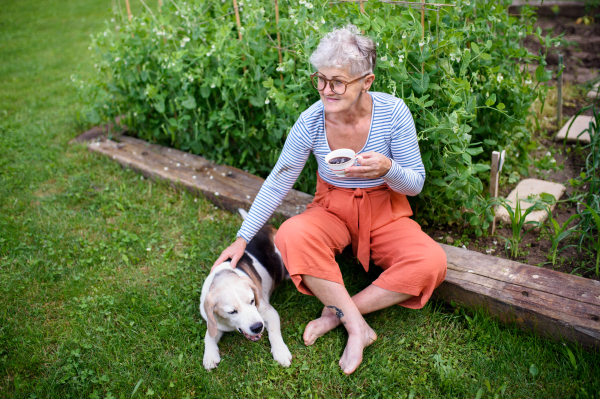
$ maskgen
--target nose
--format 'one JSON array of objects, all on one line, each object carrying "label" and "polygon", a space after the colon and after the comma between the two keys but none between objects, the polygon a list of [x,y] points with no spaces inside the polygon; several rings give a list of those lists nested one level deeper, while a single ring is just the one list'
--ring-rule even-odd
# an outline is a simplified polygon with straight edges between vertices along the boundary
[{"label": "nose", "polygon": [[259,322],[256,323],[250,326],[250,330],[254,333],[256,334],[261,332],[263,328],[263,323]]},{"label": "nose", "polygon": [[332,96],[337,94],[333,92],[330,85],[330,82],[327,82],[323,91],[323,94],[326,96]]}]

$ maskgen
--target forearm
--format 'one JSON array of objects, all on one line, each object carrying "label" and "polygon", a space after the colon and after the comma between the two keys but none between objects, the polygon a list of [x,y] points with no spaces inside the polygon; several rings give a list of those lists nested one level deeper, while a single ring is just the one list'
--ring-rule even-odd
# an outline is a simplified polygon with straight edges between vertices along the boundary
[{"label": "forearm", "polygon": [[425,179],[425,173],[424,168],[415,169],[401,166],[393,160],[391,160],[391,167],[387,174],[381,177],[393,190],[402,194],[413,196],[418,195],[421,191],[423,187]]}]

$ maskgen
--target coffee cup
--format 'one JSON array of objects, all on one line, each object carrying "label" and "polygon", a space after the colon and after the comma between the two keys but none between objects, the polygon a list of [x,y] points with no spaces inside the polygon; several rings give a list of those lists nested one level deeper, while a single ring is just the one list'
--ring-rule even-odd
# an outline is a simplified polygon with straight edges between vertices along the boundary
[{"label": "coffee cup", "polygon": [[330,153],[325,157],[325,161],[332,172],[339,176],[345,176],[345,169],[351,166],[355,165],[356,159],[356,155],[354,151],[350,149],[338,149]]}]

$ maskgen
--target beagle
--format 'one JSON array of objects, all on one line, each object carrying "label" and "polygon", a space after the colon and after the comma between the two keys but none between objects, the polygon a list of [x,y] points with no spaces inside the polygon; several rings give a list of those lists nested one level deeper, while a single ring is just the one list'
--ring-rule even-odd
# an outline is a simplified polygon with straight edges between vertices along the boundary
[{"label": "beagle", "polygon": [[[236,268],[232,269],[229,261],[224,262],[216,267],[209,275],[203,284],[200,301],[200,311],[208,326],[205,338],[205,350],[202,365],[208,370],[216,368],[221,359],[217,345],[224,332],[237,330],[253,342],[260,340],[265,326],[268,332],[273,357],[282,366],[287,367],[291,364],[292,356],[281,335],[279,314],[269,303],[269,298],[274,289],[289,275],[284,266],[279,252],[274,244],[276,229],[270,225],[265,225],[247,245],[245,253],[238,262]],[[240,213],[245,220],[247,213],[240,208]]]}]

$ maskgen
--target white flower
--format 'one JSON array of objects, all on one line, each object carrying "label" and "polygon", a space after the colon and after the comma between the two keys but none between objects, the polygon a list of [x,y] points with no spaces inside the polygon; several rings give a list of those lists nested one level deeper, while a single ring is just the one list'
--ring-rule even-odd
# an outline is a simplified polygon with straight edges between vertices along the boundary
[{"label": "white flower", "polygon": [[527,78],[525,82],[525,84],[530,85],[532,82],[533,81],[529,78]]},{"label": "white flower", "polygon": [[214,88],[216,87],[215,84],[213,84],[209,87]]},{"label": "white flower", "polygon": [[502,75],[503,74],[498,74],[497,79],[498,83],[502,83],[500,82],[504,79]]},{"label": "white flower", "polygon": [[394,66],[394,62],[392,61],[390,61],[390,66],[394,67],[392,66]]},{"label": "white flower", "polygon": [[562,44],[560,42],[556,42],[555,45],[555,47],[558,47]]},{"label": "white flower", "polygon": [[284,72],[285,71],[285,67],[282,65],[280,65],[280,66],[276,68],[276,71],[280,72]]},{"label": "white flower", "polygon": [[271,101],[267,98],[265,101],[265,104],[269,104],[270,102]]},{"label": "white flower", "polygon": [[120,59],[120,57],[116,57],[115,60],[115,62],[118,62]]},{"label": "white flower", "polygon": [[518,35],[520,38],[523,34],[524,33],[520,31],[519,33],[518,31]]},{"label": "white flower", "polygon": [[470,92],[473,92],[473,88],[472,89],[471,87]]},{"label": "white flower", "polygon": [[420,47],[424,46],[425,43],[423,39],[419,41],[419,45]]},{"label": "white flower", "polygon": [[551,152],[548,151],[545,155],[545,156],[549,156],[548,157],[552,155]]},{"label": "white flower", "polygon": [[486,98],[489,97],[489,92],[486,92]]},{"label": "white flower", "polygon": [[381,56],[381,61],[387,61],[387,56],[383,56],[382,58]]},{"label": "white flower", "polygon": [[214,194],[215,196],[219,196],[219,192],[215,192]]},{"label": "white flower", "polygon": [[407,36],[407,34],[405,33],[404,34],[403,32],[402,37],[404,40]]},{"label": "white flower", "polygon": [[144,26],[147,24],[143,22],[139,25]]},{"label": "white flower", "polygon": [[183,40],[183,42],[189,42],[191,39],[189,37],[185,37],[181,40]]},{"label": "white flower", "polygon": [[145,249],[148,251],[151,251],[151,247],[149,247]]},{"label": "white flower", "polygon": [[404,59],[405,55],[404,57],[404,54],[400,54],[399,57],[399,63],[402,63]]},{"label": "white flower", "polygon": [[298,108],[299,106],[296,102],[295,104],[294,102],[293,107]]},{"label": "white flower", "polygon": [[452,129],[455,134],[458,133],[459,128],[458,126],[454,126]]},{"label": "white flower", "polygon": [[296,18],[294,21],[295,26],[296,25],[298,24],[298,20]]},{"label": "white flower", "polygon": [[189,75],[188,78],[189,81],[192,82],[193,82],[194,79],[193,76]]}]

